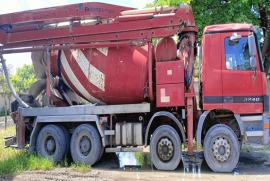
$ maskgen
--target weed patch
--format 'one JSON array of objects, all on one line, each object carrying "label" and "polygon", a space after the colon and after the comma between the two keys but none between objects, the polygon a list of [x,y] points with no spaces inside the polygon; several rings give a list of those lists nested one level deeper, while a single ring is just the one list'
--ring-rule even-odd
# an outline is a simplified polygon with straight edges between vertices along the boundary
[{"label": "weed patch", "polygon": [[47,158],[41,158],[37,156],[37,155],[33,153],[29,153],[25,150],[18,150],[10,148],[5,148],[4,137],[9,137],[7,136],[15,135],[15,126],[11,126],[6,129],[8,130],[0,129],[0,175],[2,176],[8,174],[16,174],[26,170],[50,170],[57,166],[53,161]]},{"label": "weed patch", "polygon": [[87,172],[91,170],[91,166],[89,165],[82,164],[78,164],[72,163],[71,166],[72,169],[80,172],[83,173]]}]

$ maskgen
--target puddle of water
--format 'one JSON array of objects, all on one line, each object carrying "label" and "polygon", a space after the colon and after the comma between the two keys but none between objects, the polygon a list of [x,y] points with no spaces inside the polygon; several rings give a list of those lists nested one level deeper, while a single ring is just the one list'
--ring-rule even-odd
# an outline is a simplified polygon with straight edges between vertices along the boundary
[{"label": "puddle of water", "polygon": [[198,153],[194,153],[194,156],[189,156],[188,157],[187,152],[183,152],[182,155],[182,161],[184,168],[184,177],[186,173],[185,172],[189,173],[189,170],[192,170],[193,179],[197,177],[196,173],[198,170],[198,178],[201,178],[201,166],[203,159],[202,155]]},{"label": "puddle of water", "polygon": [[[136,169],[137,171],[137,177],[139,181],[139,168],[143,167],[143,165],[151,165],[152,170],[153,172],[153,165],[151,161],[151,158],[150,153],[132,152],[119,152],[115,154],[117,154],[119,162],[119,168],[125,170],[130,169],[128,170]],[[189,156],[188,157],[187,152],[183,152],[182,157],[182,162],[179,164],[183,164],[183,174],[185,177],[189,176],[185,174],[189,174],[192,179],[197,178],[201,179],[201,166],[203,159],[200,155]],[[191,171],[190,175],[189,171]]]},{"label": "puddle of water", "polygon": [[150,153],[132,152],[118,152],[115,154],[117,154],[119,162],[119,167],[120,169],[124,169],[128,167],[132,169],[132,168],[136,168],[136,169],[140,168],[144,165],[151,165],[151,160]]},{"label": "puddle of water", "polygon": [[[188,181],[195,180],[199,181],[206,180],[230,180],[232,181],[242,179],[246,180],[251,176],[247,176],[247,172],[242,172],[236,168],[234,170],[232,173],[213,173],[210,169],[206,164],[201,165],[203,159],[203,153],[194,153],[194,156],[188,156],[186,152],[182,152],[182,159],[178,168],[173,172],[164,172],[154,169],[155,172],[151,173],[150,169],[150,165],[152,165],[152,170],[153,168],[151,161],[150,153],[145,153],[121,152],[117,153],[117,154],[120,168],[126,170],[132,170],[132,173],[128,172],[121,172],[123,175],[128,176],[131,174],[135,174],[132,176],[136,179],[140,180],[140,179],[144,180],[151,177],[154,180],[161,180],[163,176],[165,178],[171,178],[171,180],[177,180],[174,178],[178,178],[180,180],[185,181],[190,180]],[[142,167],[143,172],[140,171]]]}]

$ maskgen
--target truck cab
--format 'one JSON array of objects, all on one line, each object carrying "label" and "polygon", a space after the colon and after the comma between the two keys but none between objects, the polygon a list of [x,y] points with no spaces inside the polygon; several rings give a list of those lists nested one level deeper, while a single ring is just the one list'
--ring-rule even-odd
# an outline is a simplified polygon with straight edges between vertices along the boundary
[{"label": "truck cab", "polygon": [[[226,162],[233,157],[238,161],[240,151],[236,148],[226,147],[233,140],[227,137],[229,134],[217,133],[226,131],[228,126],[237,138],[240,149],[244,144],[257,147],[260,145],[268,144],[269,138],[269,122],[264,113],[269,111],[269,97],[267,94],[267,88],[266,77],[263,68],[261,53],[254,26],[247,24],[225,24],[223,25],[217,25],[207,26],[204,30],[201,45],[199,61],[200,70],[199,77],[199,97],[200,107],[203,113],[199,120],[197,131],[197,149],[200,150],[201,138],[204,143],[204,153],[206,161],[212,170],[217,171],[226,170]],[[236,165],[236,162],[230,162]]]},{"label": "truck cab", "polygon": [[[201,108],[204,110],[223,109],[227,109],[236,114],[261,114],[265,111],[268,111],[268,101],[266,80],[266,76],[263,69],[261,53],[256,36],[256,31],[254,27],[247,24],[227,24],[223,25],[214,25],[206,27],[202,38],[201,55],[200,57],[201,75],[200,83],[202,84],[201,89],[203,96],[201,98],[203,103]],[[256,53],[255,57],[256,63],[256,67],[251,67],[248,43],[248,37],[251,33],[256,39]],[[230,38],[235,35],[241,38],[235,43],[231,43]]]}]

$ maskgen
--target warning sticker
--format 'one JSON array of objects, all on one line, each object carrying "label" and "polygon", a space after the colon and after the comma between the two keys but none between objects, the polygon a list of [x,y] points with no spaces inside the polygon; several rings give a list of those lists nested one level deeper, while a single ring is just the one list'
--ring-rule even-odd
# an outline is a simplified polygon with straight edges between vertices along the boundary
[{"label": "warning sticker", "polygon": [[167,70],[167,75],[172,75],[172,70]]},{"label": "warning sticker", "polygon": [[161,89],[160,90],[161,98],[161,102],[170,102],[170,96],[166,96],[165,93],[165,88]]}]

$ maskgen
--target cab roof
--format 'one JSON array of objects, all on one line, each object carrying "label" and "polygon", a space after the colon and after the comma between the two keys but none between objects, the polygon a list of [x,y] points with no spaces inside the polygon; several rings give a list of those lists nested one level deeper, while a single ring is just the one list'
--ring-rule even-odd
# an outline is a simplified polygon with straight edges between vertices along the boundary
[{"label": "cab roof", "polygon": [[[238,23],[231,23],[229,24],[219,24],[207,26],[204,29],[204,33],[209,32],[222,32],[226,31],[243,30],[249,30],[250,26],[250,24]],[[253,25],[251,28],[251,29],[256,32],[256,30]]]}]

